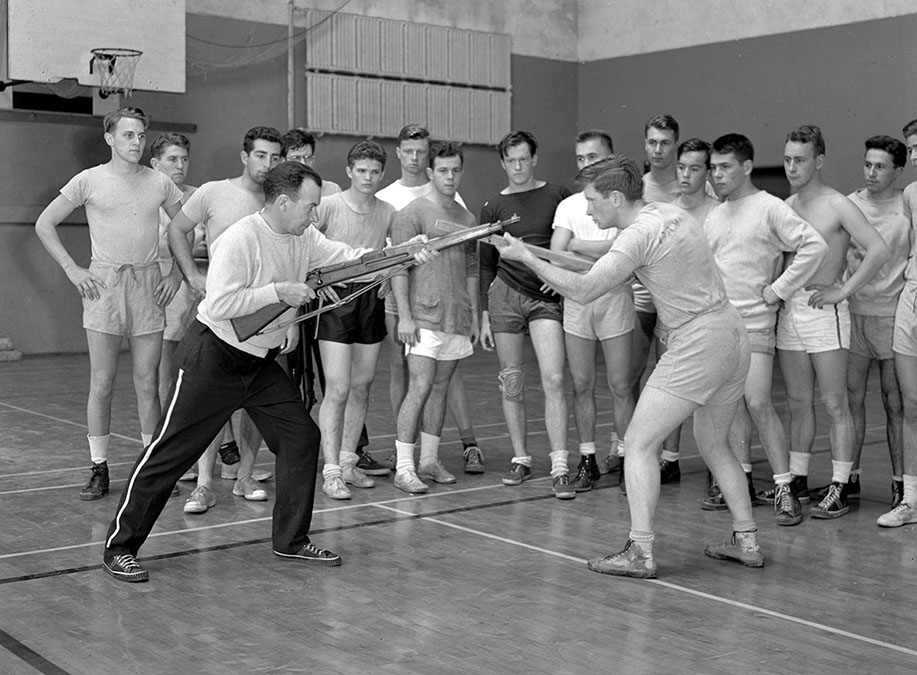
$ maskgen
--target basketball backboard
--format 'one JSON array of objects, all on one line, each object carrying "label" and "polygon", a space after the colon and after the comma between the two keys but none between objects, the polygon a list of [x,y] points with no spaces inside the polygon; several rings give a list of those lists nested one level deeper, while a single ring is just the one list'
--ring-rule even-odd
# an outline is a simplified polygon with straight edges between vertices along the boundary
[{"label": "basketball backboard", "polygon": [[133,89],[179,93],[185,92],[185,0],[4,0],[8,10],[8,79],[52,83],[63,78],[75,78],[83,85],[99,87],[98,73],[89,73],[93,48],[128,48],[144,52],[136,67]]}]

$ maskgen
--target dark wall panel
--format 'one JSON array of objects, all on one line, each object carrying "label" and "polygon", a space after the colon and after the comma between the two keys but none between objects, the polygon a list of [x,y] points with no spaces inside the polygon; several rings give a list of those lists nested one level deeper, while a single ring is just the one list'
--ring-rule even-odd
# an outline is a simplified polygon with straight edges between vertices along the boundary
[{"label": "dark wall panel", "polygon": [[[613,132],[618,149],[642,160],[642,128],[648,116],[668,111],[680,121],[683,139],[694,135],[710,140],[723,133],[738,132],[748,135],[755,145],[759,165],[781,165],[784,140],[788,130],[802,123],[821,125],[828,145],[826,176],[840,190],[849,191],[862,185],[863,139],[881,132],[899,137],[903,124],[917,116],[917,90],[915,86],[917,15],[896,18],[607,60],[584,64],[580,69],[579,120],[581,127],[600,126]],[[901,182],[902,187],[913,175],[909,168]]]}]

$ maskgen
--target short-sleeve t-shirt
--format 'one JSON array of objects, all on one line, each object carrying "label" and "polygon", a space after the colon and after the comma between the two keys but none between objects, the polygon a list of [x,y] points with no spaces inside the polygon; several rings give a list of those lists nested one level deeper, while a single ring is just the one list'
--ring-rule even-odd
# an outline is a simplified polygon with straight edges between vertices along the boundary
[{"label": "short-sleeve t-shirt", "polygon": [[[520,216],[520,221],[507,227],[505,231],[531,245],[549,248],[551,239],[555,212],[559,204],[571,194],[565,186],[546,183],[541,187],[518,193],[501,194],[485,202],[481,212],[480,223],[491,223],[510,218],[515,215]],[[557,294],[541,292],[542,281],[524,264],[502,259],[493,245],[481,243],[481,308],[487,308],[487,291],[495,275],[512,288],[523,295],[540,301],[559,302]]]},{"label": "short-sleeve t-shirt", "polygon": [[643,198],[645,202],[650,203],[657,202],[666,203],[670,203],[675,201],[679,194],[677,178],[674,178],[669,182],[662,184],[655,180],[651,173],[646,173],[643,178],[644,189],[643,190]]},{"label": "short-sleeve t-shirt", "polygon": [[107,163],[83,171],[72,178],[59,192],[76,207],[84,206],[90,234],[92,261],[113,264],[145,264],[155,262],[159,255],[160,208],[168,208],[180,203],[182,194],[169,177],[148,167],[140,166],[136,172],[121,174],[113,171]]},{"label": "short-sleeve t-shirt", "polygon": [[243,218],[259,211],[264,205],[264,195],[260,190],[256,193],[237,186],[229,179],[205,183],[199,187],[183,206],[182,211],[187,218],[193,222],[203,224],[206,234],[208,249],[212,252],[213,243],[227,228]]},{"label": "short-sleeve t-shirt", "polygon": [[[374,198],[372,211],[365,214],[355,211],[342,196],[345,193],[337,193],[323,198],[318,207],[318,221],[315,226],[329,239],[344,242],[354,247],[362,247],[380,249],[384,247],[386,238],[390,235],[392,218],[396,210],[391,204]],[[371,281],[377,274],[372,274],[353,280],[357,282]]]},{"label": "short-sleeve t-shirt", "polygon": [[553,229],[563,229],[571,231],[575,239],[586,241],[613,241],[620,231],[616,228],[600,228],[591,216],[587,215],[588,204],[583,192],[578,192],[566,198],[558,204],[554,216]]},{"label": "short-sleeve t-shirt", "polygon": [[[852,313],[869,316],[894,316],[899,296],[904,286],[904,275],[909,253],[910,220],[905,214],[903,192],[897,189],[890,199],[876,200],[870,197],[867,190],[862,189],[847,196],[863,213],[867,220],[880,234],[888,246],[890,256],[888,260],[871,279],[849,298],[849,306]],[[848,277],[855,273],[865,256],[865,250],[851,238],[846,257]]]},{"label": "short-sleeve t-shirt", "polygon": [[677,207],[657,202],[646,206],[639,212],[633,224],[622,231],[613,244],[611,250],[624,254],[636,265],[634,273],[651,294],[660,319],[667,327],[674,330],[698,316],[728,305],[728,297],[712,251],[702,228],[696,219]]}]

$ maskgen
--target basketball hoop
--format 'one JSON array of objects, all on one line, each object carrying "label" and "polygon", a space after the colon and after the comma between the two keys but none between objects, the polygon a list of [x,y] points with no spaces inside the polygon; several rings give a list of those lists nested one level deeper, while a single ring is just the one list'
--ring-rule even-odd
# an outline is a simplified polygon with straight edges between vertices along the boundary
[{"label": "basketball hoop", "polygon": [[93,55],[90,64],[90,72],[98,71],[100,83],[100,98],[107,98],[110,94],[119,92],[126,96],[130,96],[133,86],[134,73],[142,51],[124,48],[97,48],[91,50]]}]

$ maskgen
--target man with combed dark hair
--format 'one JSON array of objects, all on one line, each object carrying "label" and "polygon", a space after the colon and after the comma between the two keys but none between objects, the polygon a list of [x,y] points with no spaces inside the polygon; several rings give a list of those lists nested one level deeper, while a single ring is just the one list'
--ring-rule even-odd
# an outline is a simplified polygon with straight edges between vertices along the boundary
[{"label": "man with combed dark hair", "polygon": [[[160,208],[172,217],[180,207],[182,192],[166,175],[140,164],[149,120],[140,108],[122,108],[109,112],[103,120],[104,138],[112,153],[109,162],[84,170],[72,178],[40,215],[35,225],[39,239],[79,292],[83,307],[83,326],[86,331],[91,373],[87,410],[88,441],[92,467],[89,481],[79,494],[81,500],[99,500],[110,491],[107,458],[110,436],[111,406],[122,336],[130,340],[134,383],[142,443],[148,445],[159,413],[158,374],[164,324],[164,310],[178,289],[182,278],[176,273],[163,276],[158,262],[159,248]],[[92,259],[88,269],[78,266],[64,246],[56,229],[78,206],[85,206],[91,242]]]},{"label": "man with combed dark hair", "polygon": [[[811,518],[834,519],[848,512],[849,480],[854,458],[854,424],[847,393],[848,354],[851,332],[848,298],[871,281],[889,258],[886,242],[851,200],[824,183],[821,172],[825,161],[825,141],[818,126],[804,125],[792,130],[786,138],[784,153],[785,174],[795,193],[785,201],[791,208],[814,227],[828,245],[828,254],[804,286],[785,300],[778,314],[777,331],[777,353],[786,389],[789,418],[790,469],[797,481],[806,479],[815,433],[815,388],[817,379],[819,397],[828,415],[832,473],[831,483],[823,489],[810,491],[810,498],[819,501],[810,510]],[[847,253],[851,245],[858,247],[863,256],[853,268],[847,268]]]},{"label": "man with combed dark hair", "polygon": [[654,514],[661,488],[657,449],[667,435],[693,413],[697,446],[725,492],[733,517],[733,536],[730,542],[706,547],[705,554],[715,558],[733,560],[752,567],[764,566],[764,557],[758,544],[750,500],[741,468],[727,446],[727,428],[742,394],[749,361],[748,338],[739,315],[729,302],[714,259],[699,223],[679,208],[661,203],[644,205],[642,179],[635,163],[624,155],[616,155],[581,170],[577,178],[584,190],[590,214],[602,228],[616,227],[622,230],[608,253],[598,260],[590,271],[582,275],[540,261],[513,236],[504,235],[510,245],[499,250],[502,256],[528,265],[545,282],[569,298],[584,304],[627,282],[634,273],[648,289],[668,332],[668,349],[660,359],[643,390],[626,433],[628,497],[632,527],[624,551],[589,560],[589,569],[600,573],[641,578],[656,578],[657,570],[653,549]]},{"label": "man with combed dark hair", "polygon": [[[431,141],[429,131],[420,124],[412,123],[404,126],[397,137],[396,154],[400,164],[400,177],[377,193],[378,199],[390,203],[398,212],[417,198],[432,195],[433,186],[428,175]],[[459,363],[455,366],[446,396],[448,408],[455,422],[463,449],[464,473],[479,474],[485,471],[483,451],[478,445],[469,407],[466,388]],[[393,293],[389,293],[385,299],[387,338],[389,343],[390,397],[393,414],[397,419],[408,385],[408,371],[404,345],[398,338],[398,311]],[[461,207],[467,208],[460,194],[457,190],[454,199]],[[397,461],[397,453],[393,452],[388,462],[393,470]]]},{"label": "man with combed dark hair", "polygon": [[[895,185],[907,161],[907,149],[901,141],[888,136],[875,136],[866,140],[863,169],[866,187],[847,195],[887,243],[889,258],[874,278],[849,297],[851,328],[847,375],[847,389],[854,426],[853,467],[847,486],[847,499],[860,497],[860,458],[866,431],[865,399],[869,372],[874,361],[878,362],[881,395],[886,416],[886,436],[891,462],[891,511],[895,510],[903,498],[902,403],[895,365],[893,346],[896,307],[905,282],[904,275],[910,250],[910,220],[905,215],[903,191]],[[848,274],[855,272],[864,261],[865,250],[851,240],[846,256]]]},{"label": "man with combed dark hair", "polygon": [[[359,468],[358,443],[364,425],[371,387],[382,343],[386,333],[384,303],[378,296],[377,288],[367,286],[374,283],[378,275],[373,274],[333,287],[338,296],[360,293],[353,301],[319,315],[316,333],[326,380],[319,415],[323,458],[323,492],[332,499],[351,499],[351,492],[347,484],[359,488],[372,488],[376,483]],[[346,172],[351,182],[348,189],[323,199],[318,210],[317,228],[331,240],[374,249],[383,248],[390,234],[394,207],[375,197],[384,175],[387,156],[382,146],[374,141],[360,141],[348,151]]]},{"label": "man with combed dark hair", "polygon": [[[531,477],[533,459],[528,450],[523,349],[525,332],[529,332],[535,350],[545,397],[544,419],[550,448],[552,489],[558,499],[572,499],[577,495],[569,475],[567,441],[567,406],[565,398],[563,312],[559,297],[555,292],[542,290],[542,282],[529,269],[515,261],[501,258],[491,244],[481,244],[481,341],[485,349],[495,347],[501,369],[498,376],[504,414],[514,453],[509,470],[501,478],[504,485],[518,486]],[[489,199],[482,208],[480,222],[495,222],[519,215],[520,221],[507,227],[507,231],[533,245],[546,247],[550,245],[554,214],[559,203],[571,194],[567,188],[537,179],[535,173],[538,160],[536,138],[528,131],[513,131],[504,136],[497,148],[509,184],[499,194]]]},{"label": "man with combed dark hair", "polygon": [[[262,208],[264,201],[263,184],[269,170],[280,161],[281,139],[279,131],[271,127],[257,126],[248,130],[244,136],[240,158],[243,172],[237,177],[204,183],[184,204],[169,226],[169,241],[174,257],[192,288],[203,295],[206,284],[206,275],[196,264],[187,238],[198,224],[203,226],[209,253],[222,235],[232,224]],[[266,501],[269,495],[259,482],[272,476],[271,472],[253,470],[261,440],[250,420],[242,411],[234,415],[225,435],[232,433],[234,440],[227,440],[223,434],[216,437],[213,444],[203,455],[198,465],[197,485],[185,502],[184,512],[191,514],[203,513],[216,504],[216,495],[212,487],[214,467],[218,451],[223,463],[220,474],[223,479],[234,480],[233,494],[250,501]],[[287,353],[295,348],[300,334],[291,326],[280,353]]]},{"label": "man with combed dark hair", "polygon": [[[623,437],[633,412],[634,403],[630,383],[630,357],[634,319],[631,288],[620,287],[587,305],[568,300],[563,303],[563,324],[566,352],[573,383],[573,413],[579,439],[580,462],[572,482],[575,492],[590,491],[599,478],[600,470],[596,457],[596,347],[601,344],[607,382],[612,395],[615,430],[611,440],[610,452],[617,452],[617,436]],[[569,251],[597,259],[608,251],[619,233],[616,228],[601,229],[587,212],[587,202],[582,191],[565,198],[558,206],[554,216],[551,250]],[[581,132],[575,139],[575,154],[578,170],[612,156],[614,151],[611,136],[600,129]]]},{"label": "man with combed dark hair", "polygon": [[[754,147],[746,136],[732,133],[714,140],[711,159],[712,175],[717,193],[724,201],[709,213],[704,226],[729,298],[744,320],[751,351],[750,367],[744,390],[745,405],[754,423],[773,472],[776,486],[773,495],[776,523],[783,526],[798,525],[802,519],[800,500],[807,496],[792,486],[786,433],[772,403],[773,362],[776,343],[776,317],[779,303],[803,287],[827,255],[827,246],[818,232],[780,199],[757,188],[752,181]],[[756,501],[748,439],[750,435],[743,426],[748,423],[740,405],[730,435],[731,445],[744,470],[752,502]],[[715,510],[727,506],[727,496],[715,490],[701,502],[704,509]],[[785,253],[793,253],[791,263],[784,265]]]},{"label": "man with combed dark hair", "polygon": [[351,259],[369,251],[327,239],[313,227],[321,195],[321,179],[313,169],[296,162],[285,162],[268,171],[263,181],[265,207],[228,228],[212,248],[205,293],[197,317],[182,342],[182,364],[175,388],[151,442],[135,464],[106,537],[103,568],[116,579],[129,582],[147,581],[150,575],[134,559],[163,508],[173,483],[193,464],[235,410],[245,408],[277,459],[277,496],[273,511],[272,546],[276,556],[325,565],[341,565],[341,557],[310,542],[308,534],[313,506],[320,432],[306,410],[298,390],[275,360],[287,332],[273,329],[288,313],[274,320],[262,334],[240,343],[229,321],[280,301],[295,309],[315,297],[314,291],[302,281],[310,269]]},{"label": "man with combed dark hair", "polygon": [[[457,480],[439,461],[439,445],[445,415],[447,389],[459,360],[471,355],[479,334],[478,297],[478,270],[475,241],[444,250],[433,263],[397,274],[391,282],[398,310],[398,337],[407,354],[409,385],[397,417],[395,487],[411,494],[427,492],[428,486],[424,479],[438,483],[453,483]],[[438,237],[449,233],[437,230],[439,222],[454,223],[464,228],[475,227],[475,217],[454,199],[464,170],[462,151],[458,145],[447,142],[433,144],[430,149],[428,175],[432,189],[427,196],[419,197],[395,214],[392,225],[392,240],[396,245],[418,236]],[[414,454],[418,433],[420,440],[420,459],[415,468]]]},{"label": "man with combed dark hair", "polygon": [[[159,396],[161,404],[165,401],[175,380],[177,365],[174,358],[175,352],[187,326],[193,318],[199,297],[183,280],[179,289],[165,309],[165,325],[161,358],[159,368]],[[151,156],[150,161],[152,168],[168,176],[182,192],[183,204],[197,188],[185,183],[190,159],[190,140],[182,134],[169,133],[158,136],[150,145]],[[173,262],[168,242],[168,225],[171,218],[164,210],[160,210],[160,254],[162,273],[181,275],[178,266]],[[205,265],[207,255],[203,226],[197,225],[189,237],[194,256],[199,266]],[[193,474],[185,479],[193,480],[197,474]]]},{"label": "man with combed dark hair", "polygon": [[[316,140],[313,134],[301,127],[297,127],[286,132],[281,139],[282,148],[281,155],[284,160],[300,162],[311,167],[314,163],[316,151]],[[323,178],[322,189],[322,196],[326,197],[343,191],[337,183]]]},{"label": "man with combed dark hair", "polygon": [[[697,138],[692,138],[679,144],[677,151],[676,171],[678,195],[673,203],[695,217],[702,225],[711,210],[719,204],[718,200],[714,197],[708,181],[712,148],[709,143]],[[680,481],[680,430],[675,432],[664,442],[660,460],[661,480],[663,484]],[[664,343],[657,339],[656,349],[660,351],[664,350]],[[712,478],[708,471],[708,483],[712,484]],[[646,174],[643,182],[646,190]],[[647,340],[651,335],[645,335]]]}]

